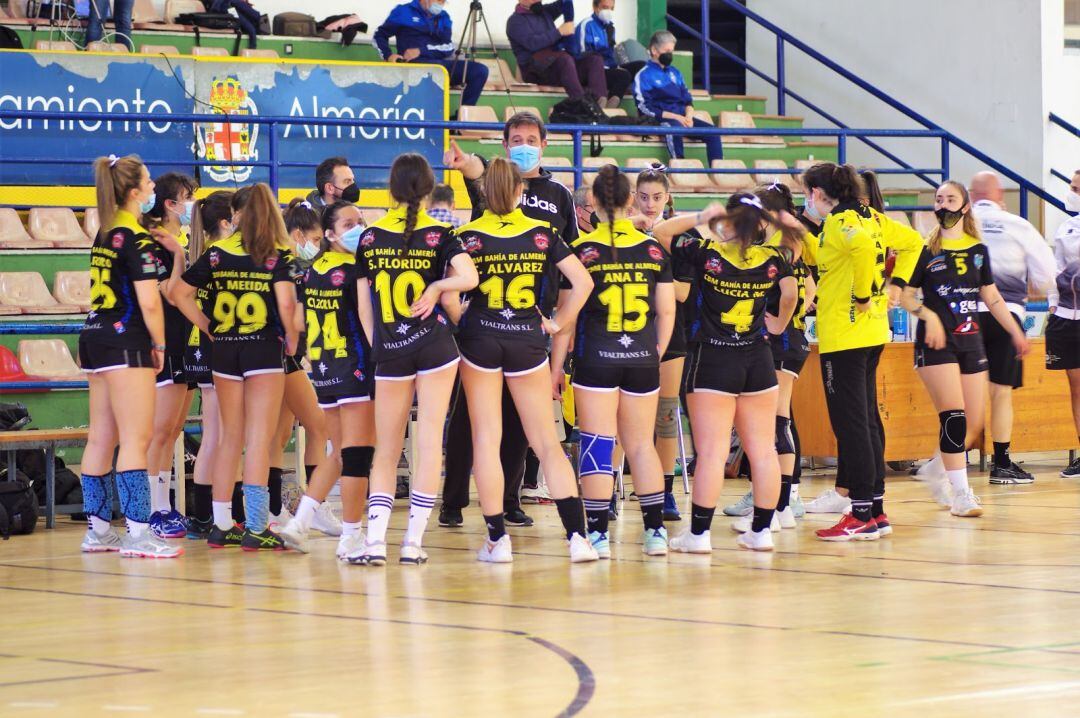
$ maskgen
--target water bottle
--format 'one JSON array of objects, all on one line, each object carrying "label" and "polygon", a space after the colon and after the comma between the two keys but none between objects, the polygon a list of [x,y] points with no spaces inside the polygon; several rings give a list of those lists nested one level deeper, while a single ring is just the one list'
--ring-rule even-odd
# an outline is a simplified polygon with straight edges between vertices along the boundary
[{"label": "water bottle", "polygon": [[909,328],[909,317],[907,312],[901,307],[897,307],[889,310],[890,323],[892,330],[893,341],[910,341]]}]

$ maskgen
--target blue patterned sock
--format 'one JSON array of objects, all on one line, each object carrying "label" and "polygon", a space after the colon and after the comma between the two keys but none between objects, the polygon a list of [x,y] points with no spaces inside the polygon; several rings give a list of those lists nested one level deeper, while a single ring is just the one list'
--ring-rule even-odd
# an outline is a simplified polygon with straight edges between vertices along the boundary
[{"label": "blue patterned sock", "polygon": [[267,486],[251,485],[244,484],[243,489],[246,517],[245,527],[253,534],[261,534],[267,529],[269,516],[269,491]]},{"label": "blue patterned sock", "polygon": [[150,517],[150,490],[147,469],[116,471],[117,488],[119,495],[121,509],[128,523],[129,532],[140,534],[142,528],[148,525]]},{"label": "blue patterned sock", "polygon": [[112,516],[111,481],[108,476],[82,474],[80,478],[84,502],[84,511],[87,515],[88,528],[99,534],[105,533],[108,529]]}]

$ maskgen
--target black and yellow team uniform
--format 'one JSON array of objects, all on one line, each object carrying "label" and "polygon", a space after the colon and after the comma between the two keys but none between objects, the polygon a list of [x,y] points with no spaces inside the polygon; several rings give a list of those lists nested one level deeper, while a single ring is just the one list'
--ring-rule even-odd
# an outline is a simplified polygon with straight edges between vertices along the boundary
[{"label": "black and yellow team uniform", "polygon": [[985,246],[975,238],[965,235],[959,238],[942,240],[942,251],[935,257],[928,247],[923,249],[908,284],[922,289],[924,306],[938,316],[946,334],[946,346],[942,349],[930,349],[925,342],[925,322],[918,321],[914,349],[915,367],[924,367],[952,363],[958,364],[962,374],[974,374],[988,370],[988,362],[978,321],[979,293],[982,287],[994,283],[991,271],[989,254]]},{"label": "black and yellow team uniform", "polygon": [[[676,301],[676,316],[671,338],[664,354],[661,358],[662,363],[667,361],[686,357],[688,352],[688,334],[693,314],[688,303],[690,297],[694,295],[693,277],[674,277],[675,281],[684,282],[692,285],[686,301]],[[694,228],[673,240],[673,247],[677,247],[681,244],[701,239],[700,233]]]},{"label": "black and yellow team uniform", "polygon": [[[307,352],[307,321],[305,308],[305,316],[304,325],[299,328],[299,333],[296,351],[293,355],[285,354],[285,371],[286,375],[305,370],[302,361]],[[306,284],[305,279],[306,273],[310,266],[307,262],[293,255],[294,270],[293,274],[296,288],[297,302],[302,306],[306,307]]]},{"label": "black and yellow team uniform", "polygon": [[[190,386],[193,384],[201,388],[213,388],[213,380],[211,368],[213,342],[194,325],[189,325],[190,329],[184,354],[184,370]],[[197,287],[196,296],[196,303],[210,322],[214,319],[212,313],[214,303],[214,296],[212,286]],[[230,238],[225,238],[208,244],[205,251],[207,251],[221,241],[225,241]]]},{"label": "black and yellow team uniform", "polygon": [[458,339],[463,360],[478,371],[501,372],[506,376],[518,376],[546,367],[548,359],[548,341],[541,325],[539,303],[557,281],[557,264],[573,253],[548,222],[529,218],[519,208],[502,217],[488,210],[478,219],[459,228],[456,233],[465,251],[470,254],[478,270],[480,284],[468,294],[469,305],[459,324]]},{"label": "black and yellow team uniform", "polygon": [[82,369],[90,373],[102,372],[114,369],[153,367],[152,341],[143,319],[134,288],[134,281],[160,280],[162,269],[156,249],[158,245],[132,214],[122,209],[117,211],[113,228],[100,230],[90,252],[91,307],[80,334],[78,352]]},{"label": "black and yellow team uniform", "polygon": [[321,408],[334,408],[343,404],[370,401],[373,391],[372,371],[369,360],[370,350],[359,319],[356,302],[357,280],[356,260],[353,255],[335,251],[326,251],[318,257],[304,275],[304,297],[306,332],[308,338],[307,355],[312,368],[312,381]]},{"label": "black and yellow team uniform", "polygon": [[776,247],[755,244],[743,250],[736,243],[721,243],[711,239],[700,239],[672,247],[676,277],[694,277],[696,288],[692,297],[694,317],[689,336],[690,350],[684,373],[683,385],[685,393],[704,392],[734,396],[757,394],[775,389],[777,385],[771,352],[763,331],[767,295],[782,278],[792,275],[791,267]]},{"label": "black and yellow team uniform", "polygon": [[636,229],[629,219],[620,219],[579,238],[570,245],[594,280],[594,287],[578,318],[574,350],[573,387],[596,391],[620,391],[626,394],[644,396],[659,392],[659,358],[656,319],[656,288],[658,284],[673,282],[671,258],[659,242]]},{"label": "black and yellow team uniform", "polygon": [[[165,349],[163,367],[156,377],[156,385],[160,387],[175,384],[182,384],[194,386],[187,377],[184,367],[184,355],[192,325],[176,307],[164,298],[162,300],[163,308],[166,351]],[[174,256],[161,245],[155,241],[154,250],[159,262],[159,279],[164,280],[170,276],[173,270]],[[188,244],[188,235],[182,231],[177,238],[178,242],[186,251]]]},{"label": "black and yellow team uniform", "polygon": [[[810,270],[806,260],[808,255],[813,258],[816,250],[815,239],[811,237],[803,245],[803,250],[799,258],[790,263],[791,269],[798,286],[798,300],[792,317],[782,334],[774,335],[766,331],[773,357],[774,369],[798,377],[809,354],[810,348],[806,333],[806,280],[810,275]],[[766,301],[766,312],[774,316],[778,316],[781,292],[778,286],[769,291]],[[777,232],[765,243],[769,246],[779,248],[781,244],[781,233]],[[811,258],[811,264],[817,263]]]},{"label": "black and yellow team uniform", "polygon": [[291,252],[280,247],[261,266],[257,266],[243,248],[240,235],[235,234],[211,246],[183,275],[184,281],[197,288],[208,287],[214,300],[210,316],[210,328],[214,343],[211,362],[213,376],[237,380],[253,375],[284,372],[284,325],[278,311],[274,284],[281,282],[294,282],[295,269]]},{"label": "black and yellow team uniform", "polygon": [[370,226],[362,236],[356,254],[357,277],[369,280],[374,319],[373,353],[376,380],[409,380],[420,374],[431,373],[455,364],[460,357],[445,314],[439,305],[426,319],[412,316],[411,306],[431,284],[443,277],[452,259],[464,251],[459,240],[452,233],[450,225],[435,221],[423,211],[419,212],[414,231],[407,239],[403,234],[406,218],[406,207],[396,207]]}]

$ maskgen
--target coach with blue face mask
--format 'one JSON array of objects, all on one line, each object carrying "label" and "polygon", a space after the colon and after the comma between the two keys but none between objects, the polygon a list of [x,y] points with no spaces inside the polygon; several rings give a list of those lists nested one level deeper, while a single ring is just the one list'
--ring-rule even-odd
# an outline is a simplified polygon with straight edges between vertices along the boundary
[{"label": "coach with blue face mask", "polygon": [[[452,21],[445,9],[445,3],[437,0],[414,0],[394,7],[384,23],[375,31],[374,41],[383,59],[389,62],[413,62],[442,65],[448,69],[452,85],[464,85],[461,101],[461,105],[475,105],[482,91],[488,76],[488,68],[477,62],[453,59]],[[397,52],[392,52],[389,43],[391,37],[396,38]]]}]

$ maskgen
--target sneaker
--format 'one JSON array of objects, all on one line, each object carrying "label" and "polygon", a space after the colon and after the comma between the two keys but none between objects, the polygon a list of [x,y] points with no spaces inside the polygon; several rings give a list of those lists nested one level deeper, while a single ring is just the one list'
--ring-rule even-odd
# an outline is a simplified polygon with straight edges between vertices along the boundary
[{"label": "sneaker", "polygon": [[611,559],[610,543],[607,533],[592,531],[588,535],[588,539],[595,550],[597,555],[601,559]]},{"label": "sneaker", "polygon": [[918,468],[911,470],[910,474],[915,481],[925,481],[932,480],[939,476],[945,479],[945,469],[940,456],[936,455]]},{"label": "sneaker", "polygon": [[711,539],[711,531],[706,530],[703,534],[695,535],[688,529],[677,536],[671,538],[669,542],[669,547],[672,551],[699,554],[707,554],[712,552]]},{"label": "sneaker", "polygon": [[664,497],[663,512],[663,521],[680,521],[681,517],[676,500],[675,499],[673,493],[665,493]]},{"label": "sneaker", "polygon": [[307,532],[302,529],[297,520],[293,518],[279,531],[279,535],[285,547],[305,554],[309,552]]},{"label": "sneaker", "polygon": [[178,512],[174,508],[167,512],[163,511],[156,512],[152,515],[149,523],[151,531],[160,538],[167,539],[185,538],[187,531],[187,526],[185,518]]},{"label": "sneaker", "polygon": [[281,536],[280,536],[268,528],[257,535],[249,530],[245,530],[240,545],[242,550],[247,551],[257,551],[261,550],[278,551],[282,551],[286,550],[286,545]]},{"label": "sneaker", "polygon": [[1079,457],[1071,463],[1064,469],[1060,473],[1059,475],[1064,478],[1080,478],[1080,457]]},{"label": "sneaker", "polygon": [[120,551],[122,546],[122,540],[119,534],[111,527],[103,534],[99,534],[92,529],[88,528],[80,547],[82,552],[90,553],[111,552]]},{"label": "sneaker", "polygon": [[124,536],[121,541],[120,557],[156,558],[174,558],[182,555],[184,551],[183,547],[171,545],[148,530],[138,537]]},{"label": "sneaker", "polygon": [[486,538],[483,546],[479,551],[477,555],[477,560],[482,562],[497,563],[510,563],[513,561],[511,541],[509,534],[505,534],[497,541],[493,542]]},{"label": "sneaker", "polygon": [[642,552],[648,556],[666,556],[668,552],[668,537],[666,528],[662,527],[658,529],[645,529],[643,533],[643,543]]},{"label": "sneaker", "polygon": [[821,541],[844,542],[854,540],[866,541],[871,540],[877,540],[880,536],[876,522],[872,519],[867,522],[860,521],[851,514],[844,514],[838,523],[832,527],[825,529],[819,529],[814,533]]},{"label": "sneaker", "polygon": [[399,564],[419,565],[427,562],[428,556],[424,550],[417,544],[410,542],[403,542],[400,547]]},{"label": "sneaker", "polygon": [[397,479],[395,491],[395,499],[406,499],[410,497],[409,478],[406,476],[398,476]]},{"label": "sneaker", "polygon": [[772,532],[768,527],[757,532],[750,531],[742,533],[737,539],[737,545],[741,548],[747,549],[752,551],[769,552],[774,551],[774,546],[772,538]]},{"label": "sneaker", "polygon": [[569,554],[571,563],[589,562],[598,560],[599,556],[592,544],[587,538],[578,533],[574,533],[569,541]]},{"label": "sneaker", "polygon": [[532,518],[527,515],[522,509],[517,508],[512,511],[504,513],[504,519],[505,523],[512,526],[523,527],[528,527],[532,526],[534,522]]},{"label": "sneaker", "polygon": [[283,507],[281,513],[277,514],[270,514],[268,524],[270,528],[277,530],[286,526],[292,520],[293,514],[288,509]]},{"label": "sneaker", "polygon": [[244,535],[244,528],[239,525],[235,525],[225,532],[214,524],[207,538],[207,543],[210,548],[223,548],[240,546]]},{"label": "sneaker", "polygon": [[991,466],[989,483],[1003,485],[1030,484],[1035,481],[1034,475],[1024,470],[1014,462],[1011,462],[1010,466],[1006,467]]},{"label": "sneaker", "polygon": [[793,507],[790,505],[783,510],[774,512],[774,517],[778,522],[782,530],[783,529],[795,529],[797,525]]},{"label": "sneaker", "polygon": [[357,532],[349,535],[342,535],[339,540],[335,553],[336,557],[340,560],[345,561],[348,556],[362,550],[364,543],[364,535],[362,531]]},{"label": "sneaker", "polygon": [[748,491],[737,503],[729,505],[723,508],[723,514],[729,516],[738,517],[752,515],[753,507],[753,498],[752,491]]},{"label": "sneaker", "polygon": [[186,538],[190,540],[206,540],[209,536],[214,526],[212,518],[203,521],[190,517],[187,519],[188,527],[186,534]]},{"label": "sneaker", "polygon": [[342,535],[342,526],[341,521],[337,517],[328,503],[324,501],[318,507],[312,520],[311,528],[326,535],[336,537]]},{"label": "sneaker", "polygon": [[943,474],[933,474],[925,477],[929,489],[934,500],[942,507],[947,508],[951,507],[953,500],[951,488],[947,476]]},{"label": "sneaker", "polygon": [[804,517],[806,513],[806,508],[800,494],[791,498],[790,504],[795,518],[799,519]]},{"label": "sneaker", "polygon": [[983,511],[978,499],[974,494],[971,488],[969,487],[963,491],[955,493],[950,510],[951,514],[958,517],[977,517],[982,515]]},{"label": "sneaker", "polygon": [[520,501],[523,503],[546,504],[553,503],[553,500],[545,483],[541,483],[536,487],[527,487],[522,489],[520,493]]},{"label": "sneaker", "polygon": [[609,521],[617,521],[618,517],[618,510],[616,494],[613,493],[612,497],[610,501],[608,511],[608,515]]},{"label": "sneaker", "polygon": [[890,535],[893,533],[893,529],[889,520],[886,514],[882,513],[875,517],[874,518],[874,523],[877,524],[879,537],[885,537]]},{"label": "sneaker", "polygon": [[850,498],[842,496],[834,489],[829,489],[805,505],[805,511],[808,513],[843,513],[844,510],[850,508]]},{"label": "sneaker", "polygon": [[438,518],[438,525],[441,527],[449,527],[454,528],[462,526],[463,522],[462,511],[459,509],[442,506]]},{"label": "sneaker", "polygon": [[[738,533],[746,533],[751,531],[753,518],[752,514],[736,518],[731,525],[732,530]],[[779,513],[774,511],[772,519],[769,527],[772,532],[779,532],[782,527],[780,522]]]},{"label": "sneaker", "polygon": [[348,555],[345,559],[351,564],[357,565],[380,566],[385,566],[387,557],[386,554],[386,545],[385,541],[378,541],[372,542],[365,540],[363,546],[359,551]]}]

